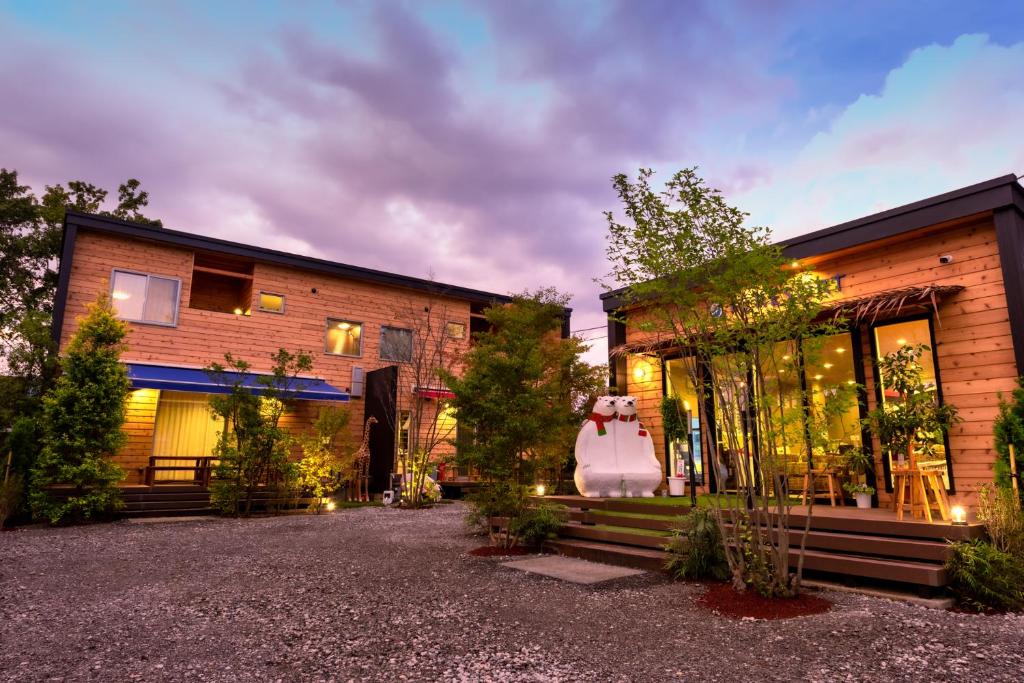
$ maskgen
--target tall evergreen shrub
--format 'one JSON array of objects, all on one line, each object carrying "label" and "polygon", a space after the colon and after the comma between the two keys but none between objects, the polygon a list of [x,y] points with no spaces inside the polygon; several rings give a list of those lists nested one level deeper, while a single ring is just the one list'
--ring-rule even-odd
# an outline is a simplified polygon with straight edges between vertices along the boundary
[{"label": "tall evergreen shrub", "polygon": [[[109,459],[124,445],[127,437],[122,429],[130,387],[126,367],[119,361],[129,327],[115,317],[108,298],[104,294],[89,308],[61,361],[61,374],[43,398],[43,416],[40,454],[33,468],[30,501],[34,516],[53,523],[80,521],[113,511],[122,505],[117,485],[124,477],[123,470]],[[56,496],[51,486],[62,485],[69,487]]]}]

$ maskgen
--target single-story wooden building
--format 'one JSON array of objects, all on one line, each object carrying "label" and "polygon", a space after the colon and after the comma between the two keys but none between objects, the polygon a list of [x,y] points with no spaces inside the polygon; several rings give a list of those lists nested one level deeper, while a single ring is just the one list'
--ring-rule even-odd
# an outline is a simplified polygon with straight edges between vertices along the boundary
[{"label": "single-story wooden building", "polygon": [[[993,427],[1000,392],[1009,394],[1024,369],[1024,192],[1015,175],[1008,175],[780,242],[787,258],[837,283],[828,306],[847,317],[847,331],[827,340],[818,365],[801,369],[813,399],[841,382],[865,386],[859,405],[832,419],[828,436],[837,450],[862,445],[874,454],[875,505],[888,505],[893,490],[888,459],[860,422],[867,412],[892,397],[880,386],[875,360],[904,344],[925,343],[932,349],[923,360],[926,380],[941,402],[957,406],[961,419],[925,466],[939,470],[952,502],[971,505],[978,485],[993,480]],[[698,486],[716,488],[714,472],[722,460],[722,437],[716,430],[714,405],[699,405],[679,357],[681,351],[630,325],[630,316],[641,313],[629,304],[623,289],[602,294],[603,309],[609,313],[608,333],[611,383],[618,393],[638,396],[642,420],[650,427],[666,475],[682,475],[681,459],[664,437],[658,408],[664,395],[679,395],[690,415],[691,443],[683,446],[694,452]]]}]

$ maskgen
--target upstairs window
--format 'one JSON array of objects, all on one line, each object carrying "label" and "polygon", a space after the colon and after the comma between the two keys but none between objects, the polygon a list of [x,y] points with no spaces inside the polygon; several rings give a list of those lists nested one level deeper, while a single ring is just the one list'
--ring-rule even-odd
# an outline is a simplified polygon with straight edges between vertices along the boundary
[{"label": "upstairs window", "polygon": [[285,298],[283,295],[260,291],[259,296],[258,305],[259,311],[283,314],[285,310]]},{"label": "upstairs window", "polygon": [[361,356],[362,323],[354,322],[340,319],[328,318],[327,325],[325,351],[330,354],[349,356]]},{"label": "upstairs window", "polygon": [[412,334],[411,330],[384,326],[381,330],[380,359],[402,362],[411,362],[413,353]]},{"label": "upstairs window", "polygon": [[176,325],[177,319],[180,280],[126,271],[114,270],[112,278],[111,300],[115,313],[121,319],[134,322],[171,326]]},{"label": "upstairs window", "polygon": [[459,322],[448,322],[446,325],[446,333],[449,338],[457,340],[465,339],[466,327],[465,323]]},{"label": "upstairs window", "polygon": [[196,253],[194,259],[189,307],[194,309],[248,316],[251,312],[253,269],[253,263],[219,255]]}]

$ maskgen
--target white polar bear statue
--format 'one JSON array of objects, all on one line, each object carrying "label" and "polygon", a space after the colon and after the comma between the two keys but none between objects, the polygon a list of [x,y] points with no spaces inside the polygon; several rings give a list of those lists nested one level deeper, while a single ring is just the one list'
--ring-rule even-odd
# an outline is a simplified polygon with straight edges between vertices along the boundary
[{"label": "white polar bear statue", "polygon": [[636,418],[636,398],[604,396],[598,399],[590,416],[582,426],[577,438],[575,452],[577,463],[574,480],[579,491],[584,497],[652,497],[662,478],[662,471],[654,452],[653,440]]},{"label": "white polar bear statue", "polygon": [[655,453],[652,437],[639,420],[637,414],[637,400],[631,396],[623,396],[616,399],[617,417],[614,430],[617,460],[622,477],[622,495],[630,497],[654,497],[654,491],[662,482],[662,470]]},{"label": "white polar bear statue", "polygon": [[575,455],[577,463],[574,475],[575,484],[581,495],[588,497],[607,497],[620,494],[621,481],[615,449],[615,434],[616,398],[611,396],[598,397],[590,416],[583,424],[577,437],[575,448]]}]

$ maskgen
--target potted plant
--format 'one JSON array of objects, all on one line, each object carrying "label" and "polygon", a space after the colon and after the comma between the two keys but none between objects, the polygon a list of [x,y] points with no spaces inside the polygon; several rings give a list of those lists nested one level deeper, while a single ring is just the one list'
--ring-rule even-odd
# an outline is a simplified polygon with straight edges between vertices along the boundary
[{"label": "potted plant", "polygon": [[871,498],[875,492],[875,488],[865,483],[855,482],[845,482],[843,487],[850,495],[854,497],[858,508],[867,509],[871,507]]},{"label": "potted plant", "polygon": [[865,422],[879,439],[894,461],[913,463],[918,450],[925,455],[931,455],[937,446],[943,442],[943,436],[953,424],[959,420],[956,407],[949,405],[940,405],[934,388],[923,381],[923,370],[920,360],[923,354],[930,349],[926,344],[903,345],[877,362],[884,387],[896,394],[896,400],[880,405],[870,412]]},{"label": "potted plant", "polygon": [[[686,420],[684,408],[678,397],[670,396],[664,396],[660,405],[660,409],[664,432],[669,443],[674,444],[674,449],[677,453],[683,450],[682,445],[687,436]],[[685,492],[685,476],[671,476],[671,472],[667,472],[667,478],[670,496],[682,496]],[[677,466],[678,473],[685,465],[681,462]]]},{"label": "potted plant", "polygon": [[842,488],[855,499],[858,508],[871,508],[871,499],[876,489],[867,483],[867,474],[872,464],[870,456],[861,447],[851,449],[845,453],[845,463],[855,480],[844,483]]}]

